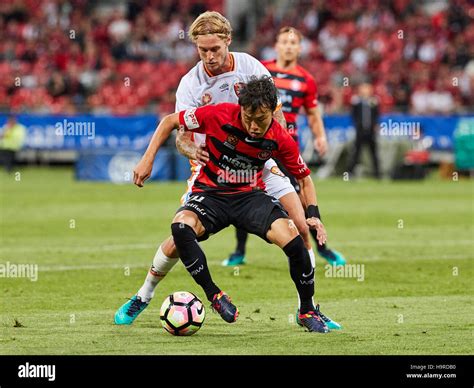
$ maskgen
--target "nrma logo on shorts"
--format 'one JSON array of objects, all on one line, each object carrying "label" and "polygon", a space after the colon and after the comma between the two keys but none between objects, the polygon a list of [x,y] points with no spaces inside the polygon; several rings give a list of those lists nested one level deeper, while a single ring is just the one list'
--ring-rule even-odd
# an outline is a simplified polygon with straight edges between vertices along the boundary
[{"label": "nrma logo on shorts", "polygon": [[27,363],[23,365],[19,365],[18,370],[18,378],[46,378],[50,381],[55,381],[55,365],[39,365],[29,364],[29,362],[25,362]]}]

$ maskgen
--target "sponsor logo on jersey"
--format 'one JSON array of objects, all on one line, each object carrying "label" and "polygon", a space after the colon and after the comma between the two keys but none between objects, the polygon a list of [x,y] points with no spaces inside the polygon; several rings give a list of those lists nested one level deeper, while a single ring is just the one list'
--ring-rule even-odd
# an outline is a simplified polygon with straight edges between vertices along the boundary
[{"label": "sponsor logo on jersey", "polygon": [[207,105],[212,102],[212,98],[211,94],[207,93],[204,93],[201,98],[202,105]]},{"label": "sponsor logo on jersey", "polygon": [[271,151],[264,150],[265,151],[258,152],[260,153],[256,156],[261,160],[268,160],[271,156],[272,155]]},{"label": "sponsor logo on jersey", "polygon": [[234,85],[234,91],[238,98],[240,95],[240,91],[245,85],[245,83],[241,82],[236,82]]},{"label": "sponsor logo on jersey", "polygon": [[229,134],[226,140],[223,144],[229,148],[234,149],[237,144],[239,140],[236,135]]},{"label": "sponsor logo on jersey", "polygon": [[233,157],[223,154],[220,159],[220,167],[224,169],[230,166],[235,169],[248,170],[257,170],[259,166],[254,166],[252,162],[248,160],[248,159],[241,156]]},{"label": "sponsor logo on jersey", "polygon": [[290,86],[293,91],[297,91],[301,90],[301,82],[297,81],[298,80],[294,80],[292,81]]},{"label": "sponsor logo on jersey", "polygon": [[229,89],[229,84],[226,82],[220,86],[219,87],[220,91],[223,92],[228,91]]},{"label": "sponsor logo on jersey", "polygon": [[196,108],[192,108],[185,111],[184,116],[184,120],[187,128],[191,130],[194,129],[199,128],[199,124],[197,118],[195,114]]},{"label": "sponsor logo on jersey", "polygon": [[283,177],[285,177],[285,176],[281,170],[276,166],[273,166],[270,170],[270,172],[276,175]]}]

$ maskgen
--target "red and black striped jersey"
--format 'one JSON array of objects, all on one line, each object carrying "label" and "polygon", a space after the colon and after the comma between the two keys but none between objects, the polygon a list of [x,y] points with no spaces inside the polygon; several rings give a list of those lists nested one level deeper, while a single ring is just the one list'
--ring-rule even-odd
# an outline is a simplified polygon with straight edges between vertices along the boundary
[{"label": "red and black striped jersey", "polygon": [[270,127],[262,138],[252,138],[245,129],[241,121],[240,106],[236,104],[224,103],[186,110],[179,112],[179,122],[186,130],[206,134],[206,146],[209,153],[210,159],[206,166],[201,168],[192,188],[192,192],[218,192],[224,194],[231,194],[250,191],[258,189],[265,190],[265,185],[262,179],[262,173],[265,162],[271,158],[277,158],[290,173],[297,179],[302,179],[311,173],[299,153],[297,144],[283,127],[273,119]]},{"label": "red and black striped jersey", "polygon": [[270,61],[262,61],[263,65],[268,69],[272,76],[276,86],[279,91],[282,104],[282,108],[290,135],[296,140],[297,138],[297,127],[296,123],[299,110],[303,105],[307,110],[317,106],[317,88],[316,83],[313,77],[309,72],[299,65],[297,65],[290,69],[283,69],[278,66],[276,60]]}]

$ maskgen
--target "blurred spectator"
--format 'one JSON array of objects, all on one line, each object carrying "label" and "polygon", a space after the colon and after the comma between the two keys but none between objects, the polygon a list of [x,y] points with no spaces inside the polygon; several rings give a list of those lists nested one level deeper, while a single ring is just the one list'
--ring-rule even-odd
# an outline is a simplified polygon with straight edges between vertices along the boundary
[{"label": "blurred spectator", "polygon": [[354,169],[358,162],[361,150],[363,145],[367,144],[370,150],[373,164],[374,173],[374,177],[378,179],[380,178],[379,166],[377,154],[376,133],[376,128],[378,127],[379,113],[379,104],[377,99],[373,94],[373,86],[365,82],[358,86],[358,94],[351,99],[352,109],[351,113],[354,126],[356,130],[356,137],[355,144],[351,160],[348,169],[349,174],[353,173]]},{"label": "blurred spectator", "polygon": [[67,94],[68,90],[65,77],[62,72],[56,71],[51,75],[51,76],[48,82],[47,87],[48,93],[53,97],[59,97]]},{"label": "blurred spectator", "polygon": [[7,172],[10,173],[14,167],[16,154],[23,146],[26,135],[26,127],[19,123],[14,115],[10,115],[7,120],[6,124],[2,128],[0,135],[0,161],[4,166]]},{"label": "blurred spectator", "polygon": [[[312,72],[319,86],[321,99],[327,112],[337,112],[349,109],[353,91],[351,86],[368,76],[373,77],[375,93],[379,98],[381,113],[395,110],[446,114],[473,109],[471,88],[463,69],[474,55],[474,24],[472,20],[472,5],[466,0],[439,1],[434,8],[430,2],[415,2],[407,0],[394,0],[388,3],[381,0],[342,0],[327,2],[316,0],[296,0],[291,3],[291,11],[285,15],[290,21],[281,22],[275,9],[269,9],[259,25],[255,41],[250,43],[249,49],[255,56],[270,60],[273,54],[271,50],[274,32],[283,24],[289,24],[304,31],[309,27],[315,29],[311,40],[305,42],[310,49],[301,56],[301,64]],[[452,87],[436,85],[436,79],[450,80]],[[462,83],[457,84],[451,80],[457,76]],[[441,99],[433,102],[434,97]]]},{"label": "blurred spectator", "polygon": [[[176,90],[178,82],[197,58],[195,47],[186,38],[187,27],[198,14],[208,9],[223,12],[224,0],[124,0],[120,2],[81,0],[1,0],[0,8],[0,109],[42,112],[57,112],[61,109],[122,114],[163,111],[169,105],[168,96]],[[430,7],[430,2],[366,0],[268,0],[265,7],[259,8],[256,34],[246,46],[233,49],[248,52],[262,59],[274,59],[273,45],[275,32],[283,25],[293,25],[309,37],[302,42],[301,65],[310,71],[318,83],[320,99],[328,113],[350,110],[353,85],[368,75],[374,78],[375,93],[379,98],[381,111],[404,111],[450,113],[473,108],[472,65],[467,65],[474,56],[474,24],[472,20],[473,9],[468,0],[438,1],[436,7]],[[441,98],[437,102],[422,101],[425,97]],[[441,78],[448,81],[437,84],[436,80]],[[238,24],[250,28],[244,20]]]},{"label": "blurred spectator", "polygon": [[328,61],[335,62],[342,61],[345,57],[345,49],[347,45],[348,41],[347,37],[338,30],[336,23],[331,22],[324,28],[323,28],[319,35],[319,42],[324,56]]},{"label": "blurred spectator", "polygon": [[412,113],[417,114],[426,114],[430,111],[429,100],[430,92],[428,87],[425,83],[417,87],[411,97]]},{"label": "blurred spectator", "polygon": [[84,0],[45,0],[39,3],[33,0],[3,0],[0,5],[0,96],[0,109],[21,111],[59,113],[63,110],[70,112],[78,111],[123,114],[161,111],[160,104],[169,107],[168,94],[176,89],[179,80],[197,55],[194,47],[187,39],[185,31],[196,14],[210,7],[222,11],[223,0],[187,0],[178,2],[167,0],[144,0],[119,3]]}]

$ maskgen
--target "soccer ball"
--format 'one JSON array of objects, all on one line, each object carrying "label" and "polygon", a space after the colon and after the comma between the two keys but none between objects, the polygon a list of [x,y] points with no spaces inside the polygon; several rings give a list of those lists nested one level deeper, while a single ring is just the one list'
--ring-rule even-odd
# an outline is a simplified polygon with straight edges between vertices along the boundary
[{"label": "soccer ball", "polygon": [[162,325],[166,331],[173,335],[180,336],[188,336],[197,332],[203,324],[205,317],[205,310],[204,306],[197,296],[189,292],[183,291],[178,291],[168,296],[164,301],[160,310],[160,316]]}]

